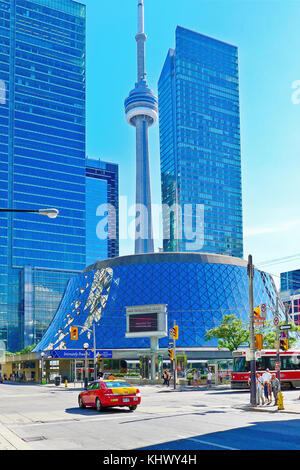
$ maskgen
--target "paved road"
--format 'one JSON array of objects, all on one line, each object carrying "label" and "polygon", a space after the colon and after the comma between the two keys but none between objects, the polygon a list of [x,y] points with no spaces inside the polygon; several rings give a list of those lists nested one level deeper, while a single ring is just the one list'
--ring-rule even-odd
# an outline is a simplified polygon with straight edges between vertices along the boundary
[{"label": "paved road", "polygon": [[73,389],[71,384],[69,389],[34,385],[2,384],[0,388],[0,449],[22,449],[51,450],[55,449],[124,450],[142,449],[151,450],[300,450],[300,408],[299,391],[284,391],[285,403],[293,404],[296,414],[291,414],[273,407],[264,412],[242,409],[249,401],[249,392],[231,390],[227,388],[175,391],[158,386],[141,386],[142,404],[135,412],[130,412],[126,409],[113,409],[99,413],[92,409],[79,409],[77,405],[78,391]]}]

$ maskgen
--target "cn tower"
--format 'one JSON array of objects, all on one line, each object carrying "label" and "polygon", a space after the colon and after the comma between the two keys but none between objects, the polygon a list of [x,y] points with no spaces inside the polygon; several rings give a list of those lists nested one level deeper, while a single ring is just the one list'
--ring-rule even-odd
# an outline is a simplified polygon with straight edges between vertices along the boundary
[{"label": "cn tower", "polygon": [[157,99],[149,88],[146,80],[145,63],[145,44],[147,37],[144,31],[144,5],[143,0],[138,0],[138,32],[136,36],[137,46],[137,81],[134,88],[129,94],[125,101],[125,111],[127,122],[136,128],[136,200],[135,223],[135,253],[149,253],[154,252],[152,221],[149,159],[148,136],[148,128],[156,123],[158,116],[158,106]]}]

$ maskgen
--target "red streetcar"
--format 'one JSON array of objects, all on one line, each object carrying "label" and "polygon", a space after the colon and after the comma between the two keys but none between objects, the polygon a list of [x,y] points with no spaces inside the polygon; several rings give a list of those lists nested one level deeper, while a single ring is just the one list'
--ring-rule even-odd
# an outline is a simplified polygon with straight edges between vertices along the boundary
[{"label": "red streetcar", "polygon": [[[269,369],[271,373],[277,373],[278,368],[280,367],[280,381],[283,388],[295,388],[300,387],[300,349],[289,350],[285,351],[280,351],[280,364],[277,363],[277,350],[263,350],[259,351],[260,357],[257,357],[256,362],[256,372],[262,372]],[[231,389],[238,389],[249,388],[248,381],[250,374],[249,349],[244,350],[238,350],[233,352],[233,369],[231,375]]]},{"label": "red streetcar", "polygon": [[78,397],[78,404],[80,408],[84,408],[87,406],[95,407],[98,411],[102,411],[108,407],[128,407],[133,412],[141,402],[141,395],[139,390],[124,380],[98,380],[100,381],[95,381],[89,384],[87,390],[80,393]]}]

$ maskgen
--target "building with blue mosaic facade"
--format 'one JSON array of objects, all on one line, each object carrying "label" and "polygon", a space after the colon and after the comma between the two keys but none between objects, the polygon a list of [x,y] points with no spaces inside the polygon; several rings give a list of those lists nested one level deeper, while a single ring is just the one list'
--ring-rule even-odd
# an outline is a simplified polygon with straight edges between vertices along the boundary
[{"label": "building with blue mosaic facade", "polygon": [[[249,317],[247,261],[227,256],[193,253],[154,253],[124,256],[93,264],[71,280],[56,315],[41,342],[36,346],[36,351],[48,351],[50,355],[60,351],[75,349],[83,350],[83,343],[88,342],[91,346],[93,340],[91,331],[94,324],[96,328],[96,349],[112,351],[112,358],[117,351],[135,350],[137,355],[140,350],[150,348],[150,338],[126,338],[126,307],[156,304],[167,304],[168,328],[173,326],[174,321],[178,324],[180,333],[177,345],[179,351],[188,352],[190,348],[198,349],[218,346],[216,341],[205,342],[205,331],[218,325],[225,314],[236,314],[247,323]],[[256,305],[264,303],[274,307],[278,294],[272,278],[269,274],[255,269],[254,284],[254,301]],[[71,340],[70,331],[71,324],[79,326],[79,336],[77,341]],[[166,352],[169,339],[167,337],[159,339],[159,347]]]}]

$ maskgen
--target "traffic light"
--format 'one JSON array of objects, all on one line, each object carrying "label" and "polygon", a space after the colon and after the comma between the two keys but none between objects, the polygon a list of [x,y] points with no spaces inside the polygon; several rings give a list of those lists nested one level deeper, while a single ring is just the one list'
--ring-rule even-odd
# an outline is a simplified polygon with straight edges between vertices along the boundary
[{"label": "traffic light", "polygon": [[171,348],[168,349],[168,354],[171,361],[175,360],[174,359],[174,350]]},{"label": "traffic light", "polygon": [[261,334],[256,334],[255,337],[255,349],[259,350],[263,349],[263,335]]},{"label": "traffic light", "polygon": [[178,325],[175,325],[173,328],[174,333],[173,334],[173,339],[176,340],[179,338],[179,329]]},{"label": "traffic light", "polygon": [[70,330],[71,340],[78,340],[78,328],[76,327],[71,327]]},{"label": "traffic light", "polygon": [[102,360],[102,355],[100,354],[98,354],[97,359],[98,362],[100,363]]},{"label": "traffic light", "polygon": [[288,339],[286,338],[281,338],[280,341],[280,349],[284,351],[288,350]]},{"label": "traffic light", "polygon": [[261,310],[259,305],[258,307],[254,308],[254,318],[257,319],[261,316]]}]

